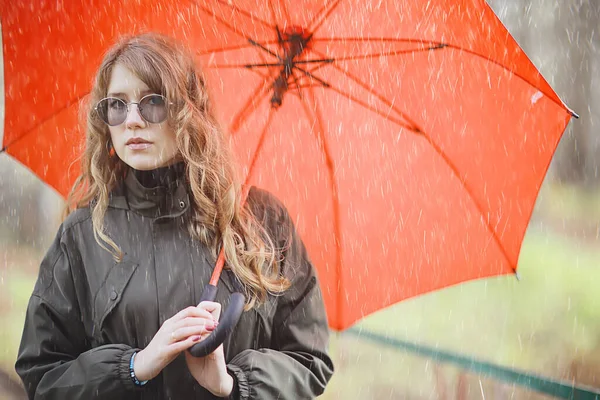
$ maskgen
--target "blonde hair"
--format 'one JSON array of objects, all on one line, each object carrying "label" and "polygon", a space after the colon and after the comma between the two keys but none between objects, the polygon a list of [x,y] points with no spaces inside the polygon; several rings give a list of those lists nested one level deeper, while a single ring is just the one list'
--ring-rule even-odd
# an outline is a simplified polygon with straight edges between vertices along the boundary
[{"label": "blonde hair", "polygon": [[279,294],[289,287],[289,281],[280,274],[278,254],[272,240],[247,207],[241,207],[241,185],[236,177],[230,152],[224,134],[217,121],[209,99],[205,81],[190,52],[172,39],[159,34],[147,33],[141,35],[124,38],[106,54],[98,71],[86,110],[87,118],[86,141],[81,162],[81,172],[68,197],[65,215],[79,207],[91,206],[95,240],[118,260],[123,256],[120,248],[104,231],[104,218],[109,202],[109,194],[123,179],[128,167],[116,156],[110,154],[110,136],[108,128],[97,116],[93,106],[106,95],[113,68],[117,64],[123,65],[134,73],[155,92],[165,95],[171,102],[169,124],[175,131],[179,156],[186,165],[186,179],[193,202],[189,228],[191,235],[209,248],[215,258],[222,243],[228,265],[244,286],[247,298],[247,309],[265,300],[268,293]]}]

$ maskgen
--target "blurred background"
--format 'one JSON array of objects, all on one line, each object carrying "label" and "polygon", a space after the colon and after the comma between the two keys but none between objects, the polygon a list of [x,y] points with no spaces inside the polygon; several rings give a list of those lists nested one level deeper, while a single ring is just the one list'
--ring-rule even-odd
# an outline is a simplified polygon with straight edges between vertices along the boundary
[{"label": "blurred background", "polygon": [[[562,397],[559,390],[574,386],[600,389],[600,31],[600,0],[487,0],[495,12],[564,102],[581,117],[577,120],[572,120],[558,148],[539,196],[519,259],[519,281],[512,276],[474,281],[408,300],[370,316],[348,331],[333,334],[331,348],[337,369],[323,399],[548,399]],[[0,157],[0,399],[25,399],[14,366],[27,302],[32,290],[39,264],[60,223],[63,200],[18,163],[2,153]]]}]

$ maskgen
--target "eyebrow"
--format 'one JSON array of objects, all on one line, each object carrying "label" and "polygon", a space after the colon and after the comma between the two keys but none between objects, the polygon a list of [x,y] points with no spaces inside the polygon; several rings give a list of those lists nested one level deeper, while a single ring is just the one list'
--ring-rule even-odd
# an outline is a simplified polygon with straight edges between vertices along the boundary
[{"label": "eyebrow", "polygon": [[[125,93],[119,92],[112,92],[107,94],[107,97],[127,97],[129,96]],[[148,94],[153,94],[154,92],[153,90],[149,89],[138,92],[140,95],[142,97]]]}]

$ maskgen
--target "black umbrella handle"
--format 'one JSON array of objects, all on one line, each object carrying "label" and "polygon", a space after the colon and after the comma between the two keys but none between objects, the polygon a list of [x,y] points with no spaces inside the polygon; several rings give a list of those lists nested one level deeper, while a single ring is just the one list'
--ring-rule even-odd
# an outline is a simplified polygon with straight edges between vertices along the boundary
[{"label": "black umbrella handle", "polygon": [[[191,347],[189,351],[194,357],[204,357],[212,353],[221,345],[236,326],[242,314],[245,303],[245,298],[243,294],[239,292],[233,292],[230,297],[229,305],[226,310],[222,313],[217,327],[207,338]],[[217,287],[209,284],[205,288],[200,301],[214,301],[217,293]]]}]

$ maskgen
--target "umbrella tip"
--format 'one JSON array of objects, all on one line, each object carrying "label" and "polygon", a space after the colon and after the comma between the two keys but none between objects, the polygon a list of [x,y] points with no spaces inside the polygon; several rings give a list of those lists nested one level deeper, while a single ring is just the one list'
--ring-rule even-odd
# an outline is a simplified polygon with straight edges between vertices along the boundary
[{"label": "umbrella tip", "polygon": [[579,119],[580,117],[577,113],[572,110],[569,110],[570,113],[574,118]]},{"label": "umbrella tip", "polygon": [[514,272],[516,280],[519,281],[521,281],[521,277],[519,273],[517,273],[519,272],[515,270]]}]

